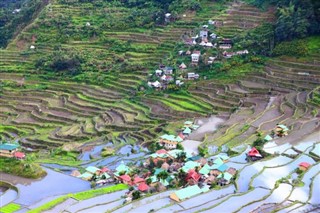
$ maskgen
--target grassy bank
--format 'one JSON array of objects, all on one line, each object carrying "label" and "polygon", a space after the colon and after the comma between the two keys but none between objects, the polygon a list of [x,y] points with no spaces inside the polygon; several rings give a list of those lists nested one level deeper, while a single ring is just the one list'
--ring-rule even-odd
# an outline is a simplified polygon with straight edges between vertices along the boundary
[{"label": "grassy bank", "polygon": [[123,190],[128,188],[128,186],[124,184],[119,184],[113,186],[102,188],[94,189],[77,193],[71,194],[66,195],[53,200],[41,206],[31,210],[27,213],[38,213],[51,209],[55,206],[63,202],[69,198],[73,198],[79,200],[84,200],[101,195],[114,192],[117,191]]},{"label": "grassy bank", "polygon": [[17,160],[13,158],[10,158],[0,157],[0,171],[3,172],[10,174],[19,176],[27,178],[31,178],[35,179],[43,177],[47,174],[46,173],[38,164],[24,160]]}]

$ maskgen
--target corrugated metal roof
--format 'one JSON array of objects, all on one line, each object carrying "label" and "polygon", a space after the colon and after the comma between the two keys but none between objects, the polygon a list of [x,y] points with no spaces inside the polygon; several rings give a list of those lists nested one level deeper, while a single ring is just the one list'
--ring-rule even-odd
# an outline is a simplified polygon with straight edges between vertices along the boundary
[{"label": "corrugated metal roof", "polygon": [[198,185],[193,185],[177,191],[175,193],[181,201],[182,200],[183,200],[199,194],[203,192],[202,191],[199,187]]}]

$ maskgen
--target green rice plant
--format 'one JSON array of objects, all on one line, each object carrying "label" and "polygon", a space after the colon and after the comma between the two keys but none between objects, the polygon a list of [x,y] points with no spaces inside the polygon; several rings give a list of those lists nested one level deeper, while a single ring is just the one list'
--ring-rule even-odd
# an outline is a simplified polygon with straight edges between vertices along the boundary
[{"label": "green rice plant", "polygon": [[71,196],[69,195],[64,195],[64,196],[57,198],[41,206],[36,208],[29,211],[27,212],[30,213],[40,213],[46,210],[52,209],[55,206],[63,202],[69,198]]},{"label": "green rice plant", "polygon": [[21,207],[19,204],[14,203],[10,203],[10,204],[4,206],[0,208],[0,212],[3,213],[12,213],[17,211],[22,208]]},{"label": "green rice plant", "polygon": [[117,191],[124,190],[128,188],[128,186],[124,184],[118,184],[113,186],[102,188],[94,189],[86,191],[73,194],[72,197],[78,200],[83,200],[87,199],[101,195],[108,193],[114,192]]}]

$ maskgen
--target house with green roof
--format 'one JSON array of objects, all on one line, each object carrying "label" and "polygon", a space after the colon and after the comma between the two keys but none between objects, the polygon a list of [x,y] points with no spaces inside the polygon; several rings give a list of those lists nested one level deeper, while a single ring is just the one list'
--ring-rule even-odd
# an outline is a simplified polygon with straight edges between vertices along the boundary
[{"label": "house with green roof", "polygon": [[188,127],[186,127],[183,131],[184,136],[185,135],[187,135],[191,134],[191,129]]},{"label": "house with green roof", "polygon": [[231,180],[233,177],[230,173],[226,172],[222,173],[217,176],[218,180],[218,184],[221,185],[225,185],[229,184]]},{"label": "house with green roof", "polygon": [[264,139],[266,141],[271,141],[273,139],[270,135],[266,135]]},{"label": "house with green roof", "polygon": [[211,167],[207,164],[206,164],[200,169],[199,173],[203,175],[205,175],[209,174],[209,173],[211,169]]},{"label": "house with green roof", "polygon": [[154,174],[155,175],[157,175],[163,171],[166,171],[164,169],[160,168],[156,168]]},{"label": "house with green roof", "polygon": [[187,128],[191,127],[193,124],[193,122],[191,121],[185,121],[184,123],[184,127]]},{"label": "house with green roof", "polygon": [[220,166],[221,165],[224,163],[222,159],[220,158],[216,158],[213,163],[216,165]]},{"label": "house with green roof", "polygon": [[19,144],[15,143],[1,143],[0,146],[0,156],[7,157],[14,157],[14,153],[17,151],[20,146]]},{"label": "house with green roof", "polygon": [[183,171],[187,173],[190,169],[194,169],[196,167],[200,167],[200,163],[192,161],[187,161],[183,167],[182,168]]},{"label": "house with green roof", "polygon": [[177,158],[180,153],[185,152],[186,153],[186,157],[187,159],[193,156],[188,152],[182,150],[174,149],[169,151],[168,150],[168,154],[174,158]]},{"label": "house with green roof", "polygon": [[151,181],[151,183],[152,183],[158,182],[158,177],[157,179],[156,175],[151,176],[149,177]]},{"label": "house with green roof", "polygon": [[177,136],[171,135],[169,135],[166,134],[161,136],[160,135],[159,144],[163,146],[167,149],[174,149],[178,146],[176,145],[184,140],[183,139]]},{"label": "house with green roof", "polygon": [[127,173],[130,171],[130,168],[124,164],[123,160],[120,165],[116,168],[116,172],[114,173],[116,176],[120,176],[120,173],[124,173],[122,172]]},{"label": "house with green roof", "polygon": [[192,124],[191,129],[196,130],[201,126],[197,125],[193,125]]},{"label": "house with green roof", "polygon": [[163,186],[168,186],[169,184],[168,180],[166,179],[160,179],[159,183],[160,182]]},{"label": "house with green roof", "polygon": [[86,171],[92,174],[96,174],[98,170],[99,172],[100,170],[100,169],[96,167],[92,166],[90,166],[86,168]]},{"label": "house with green roof", "polygon": [[228,155],[219,155],[220,159],[225,163],[229,161],[229,159],[230,159]]},{"label": "house with green roof", "polygon": [[282,124],[278,125],[277,125],[275,130],[275,134],[280,137],[287,136],[288,134],[288,129],[289,131],[288,127]]},{"label": "house with green roof", "polygon": [[84,173],[79,176],[76,177],[83,179],[84,180],[85,180],[89,181],[93,176],[93,174],[88,172],[86,172]]},{"label": "house with green roof", "polygon": [[185,200],[185,199],[193,197],[193,196],[198,195],[202,193],[207,191],[207,188],[201,189],[200,189],[198,185],[195,185],[191,186],[184,188],[180,190],[175,191],[174,193],[170,194],[170,198],[178,202]]}]

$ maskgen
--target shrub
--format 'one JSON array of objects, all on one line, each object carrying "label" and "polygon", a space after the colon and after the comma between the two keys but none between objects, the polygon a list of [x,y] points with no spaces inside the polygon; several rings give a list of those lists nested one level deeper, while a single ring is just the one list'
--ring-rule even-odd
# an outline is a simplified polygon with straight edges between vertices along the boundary
[{"label": "shrub", "polygon": [[280,43],[273,49],[272,54],[274,56],[279,56],[283,55],[292,56],[304,56],[306,55],[308,50],[307,47],[306,43],[302,40],[293,40],[295,41],[285,42]]}]

